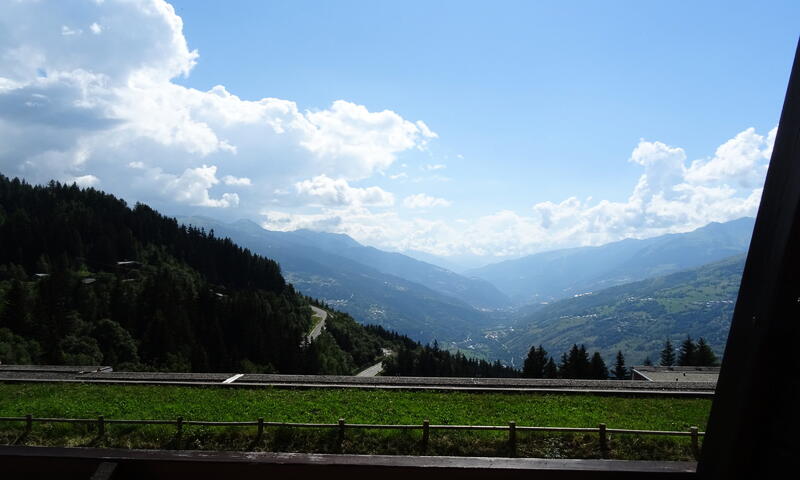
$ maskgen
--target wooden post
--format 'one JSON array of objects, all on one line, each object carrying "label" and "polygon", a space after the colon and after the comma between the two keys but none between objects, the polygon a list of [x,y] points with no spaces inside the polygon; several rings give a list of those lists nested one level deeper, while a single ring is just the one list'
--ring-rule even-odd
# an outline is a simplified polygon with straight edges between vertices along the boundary
[{"label": "wooden post", "polygon": [[101,437],[105,435],[105,426],[104,417],[105,416],[102,415],[98,416],[98,436]]},{"label": "wooden post", "polygon": [[430,424],[429,420],[423,420],[423,427],[422,444],[423,450],[427,450],[429,442],[429,430]]},{"label": "wooden post", "polygon": [[176,449],[181,449],[182,439],[183,421],[183,417],[178,415],[176,423],[177,428],[176,437]]},{"label": "wooden post", "polygon": [[344,440],[345,428],[345,422],[344,418],[339,418],[338,423],[338,432],[339,438],[338,436],[340,447]]},{"label": "wooden post", "polygon": [[256,442],[260,442],[263,436],[264,426],[264,418],[259,416],[258,421],[258,428]]},{"label": "wooden post", "polygon": [[600,423],[598,427],[599,429],[599,433],[600,447],[604,457],[608,449],[607,435],[606,428],[606,423]]},{"label": "wooden post", "polygon": [[25,418],[26,418],[26,422],[25,433],[26,435],[30,433],[32,429],[32,425],[33,423],[31,414],[27,414]]},{"label": "wooden post", "polygon": [[699,459],[700,455],[698,428],[694,426],[690,428],[691,438],[691,445],[693,453],[695,459]]},{"label": "wooden post", "polygon": [[509,444],[512,458],[516,456],[516,421],[509,421]]}]

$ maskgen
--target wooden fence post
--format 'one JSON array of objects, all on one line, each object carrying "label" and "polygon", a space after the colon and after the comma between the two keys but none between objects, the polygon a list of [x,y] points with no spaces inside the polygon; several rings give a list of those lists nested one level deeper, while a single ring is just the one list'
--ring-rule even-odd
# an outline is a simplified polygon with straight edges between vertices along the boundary
[{"label": "wooden fence post", "polygon": [[423,450],[427,450],[429,442],[429,430],[430,424],[429,420],[423,420],[423,425],[422,446]]},{"label": "wooden fence post", "polygon": [[340,446],[340,447],[344,440],[345,428],[345,422],[344,418],[339,418],[338,423],[338,438]]},{"label": "wooden fence post", "polygon": [[516,421],[509,421],[509,444],[512,458],[516,456]]},{"label": "wooden fence post", "polygon": [[181,449],[182,440],[183,426],[183,419],[182,415],[177,417],[176,425],[177,429],[176,436],[176,449]]},{"label": "wooden fence post", "polygon": [[264,426],[264,418],[259,416],[258,421],[258,428],[256,442],[260,442],[263,436]]},{"label": "wooden fence post", "polygon": [[26,418],[26,422],[25,433],[26,435],[31,433],[33,421],[32,418],[32,414],[28,414],[24,417]]},{"label": "wooden fence post", "polygon": [[699,459],[700,455],[699,441],[698,434],[698,427],[690,427],[691,439],[691,446],[695,459]]},{"label": "wooden fence post", "polygon": [[105,435],[105,426],[104,417],[105,416],[102,415],[98,416],[98,437],[101,437]]},{"label": "wooden fence post", "polygon": [[604,457],[608,449],[608,445],[606,427],[606,423],[600,423],[598,427],[599,431],[599,436],[601,452],[602,452]]}]

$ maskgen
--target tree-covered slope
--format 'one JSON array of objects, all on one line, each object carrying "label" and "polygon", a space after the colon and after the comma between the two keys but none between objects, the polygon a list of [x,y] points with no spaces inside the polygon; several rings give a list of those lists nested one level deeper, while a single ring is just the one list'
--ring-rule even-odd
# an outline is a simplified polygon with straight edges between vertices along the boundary
[{"label": "tree-covered slope", "polygon": [[696,339],[702,336],[720,356],[723,351],[740,282],[745,255],[737,255],[724,260],[689,270],[614,287],[592,293],[558,301],[545,306],[519,321],[502,341],[518,366],[531,345],[542,345],[550,352],[563,352],[575,343],[584,343],[589,350],[599,350],[606,359],[611,359],[618,350],[622,351],[630,363],[640,363],[647,357],[656,360],[666,338],[670,338],[676,345],[688,335]]},{"label": "tree-covered slope", "polygon": [[[284,279],[277,263],[203,230],[183,226],[142,204],[130,209],[123,201],[103,192],[55,183],[35,187],[0,175],[0,360],[6,363],[107,364],[124,368],[211,371],[266,371],[347,374],[379,355],[380,348],[352,340],[349,345],[359,344],[358,360],[327,332],[307,346],[304,340],[310,326],[309,299],[297,293]],[[364,328],[342,313],[331,321],[354,332]],[[370,350],[376,355],[367,360],[365,350]],[[386,343],[376,336],[372,343]]]},{"label": "tree-covered slope", "polygon": [[[180,219],[185,223],[212,229],[219,235],[227,236],[253,251],[277,260],[288,280],[302,293],[323,300],[329,305],[350,314],[360,322],[379,325],[399,332],[424,343],[438,341],[449,346],[454,342],[465,347],[482,339],[480,332],[491,320],[486,314],[454,296],[449,296],[424,285],[375,268],[369,263],[381,263],[374,259],[359,261],[359,251],[369,257],[375,250],[361,245],[346,236],[303,231],[293,232],[279,232],[264,230],[253,222],[245,221],[223,223],[206,218],[188,217]],[[429,272],[438,267],[428,266],[417,271]],[[348,256],[338,255],[336,251],[349,252]],[[393,255],[382,251],[380,257]],[[462,282],[457,285],[481,285]]]}]

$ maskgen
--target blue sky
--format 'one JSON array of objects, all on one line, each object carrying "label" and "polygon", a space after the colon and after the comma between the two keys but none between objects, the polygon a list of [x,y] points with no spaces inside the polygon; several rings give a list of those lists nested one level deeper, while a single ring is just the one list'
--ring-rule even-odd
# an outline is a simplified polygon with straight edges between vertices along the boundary
[{"label": "blue sky", "polygon": [[[38,181],[54,178],[103,188],[131,200],[146,201],[172,214],[194,213],[226,219],[250,218],[274,229],[311,228],[346,233],[364,243],[391,250],[501,259],[547,249],[689,230],[705,224],[754,214],[797,40],[798,2],[356,2],[174,1],[171,6],[156,0],[125,3],[77,1],[46,5],[4,2],[5,20],[0,20],[0,123],[0,171]],[[44,147],[33,141],[44,123],[52,140]]]},{"label": "blue sky", "polygon": [[[180,82],[204,90],[223,81],[228,89],[247,99],[260,99],[265,93],[295,100],[302,109],[324,108],[339,98],[354,101],[373,110],[391,109],[406,118],[423,119],[441,137],[431,149],[436,161],[457,167],[466,183],[441,190],[454,193],[465,188],[508,199],[507,208],[525,208],[532,202],[558,199],[564,193],[623,200],[640,173],[636,167],[623,162],[641,137],[680,146],[697,156],[709,156],[718,145],[749,126],[765,133],[777,122],[798,35],[799,3],[711,2],[637,2],[291,2],[243,2],[237,9],[220,2],[191,1],[173,2],[185,22],[185,33],[202,58],[190,77]],[[488,212],[497,207],[476,198],[472,207]],[[497,165],[525,175],[506,175]]]}]

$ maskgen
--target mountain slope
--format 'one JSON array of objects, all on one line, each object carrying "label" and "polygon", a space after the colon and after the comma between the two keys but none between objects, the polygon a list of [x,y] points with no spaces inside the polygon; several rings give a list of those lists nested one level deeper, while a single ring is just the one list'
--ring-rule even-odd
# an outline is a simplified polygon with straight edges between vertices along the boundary
[{"label": "mountain slope", "polygon": [[253,222],[241,221],[228,224],[206,218],[186,217],[182,222],[213,230],[217,236],[226,236],[257,253],[268,256],[278,261],[287,280],[303,293],[322,300],[334,307],[352,315],[361,322],[375,324],[398,331],[422,342],[468,342],[471,337],[482,338],[478,334],[489,320],[487,316],[466,303],[400,277],[384,273],[374,268],[330,251],[367,249],[346,236],[330,234],[317,235],[309,231],[279,232],[265,230]]},{"label": "mountain slope", "polygon": [[456,298],[477,308],[495,309],[509,306],[510,299],[489,282],[478,278],[468,278],[451,271],[399,253],[386,252],[375,248],[361,245],[348,236],[340,234],[335,234],[305,230],[299,230],[289,233],[307,240],[309,244],[333,254],[347,258],[375,269],[383,273],[394,275],[419,284],[438,292]]},{"label": "mountain slope", "polygon": [[466,273],[491,282],[518,304],[550,301],[655,276],[662,275],[720,260],[729,256],[745,252],[748,247],[754,223],[753,218],[742,218],[731,222],[710,224],[688,233],[665,235],[643,240],[629,239],[596,247],[583,247],[545,252],[472,270]]},{"label": "mountain slope", "polygon": [[344,317],[331,320],[352,334],[341,345],[327,331],[309,344],[304,341],[311,325],[309,302],[286,282],[277,263],[199,229],[188,228],[140,203],[130,209],[124,201],[99,191],[52,183],[46,186],[33,186],[0,175],[0,362],[88,365],[104,364],[131,369],[164,369],[174,371],[277,371],[287,373],[348,373],[379,356],[384,342],[376,337],[370,341],[354,341],[355,336],[369,336],[365,329]]},{"label": "mountain slope", "polygon": [[531,346],[542,344],[545,349],[555,354],[568,350],[573,343],[585,344],[588,350],[599,350],[607,360],[612,359],[617,350],[622,350],[630,364],[641,362],[648,356],[655,361],[667,336],[676,344],[690,334],[695,339],[702,336],[717,353],[721,354],[724,348],[744,264],[745,255],[737,255],[721,261],[685,271],[609,288],[594,293],[557,301],[545,306],[518,322],[501,342],[518,364]]}]

